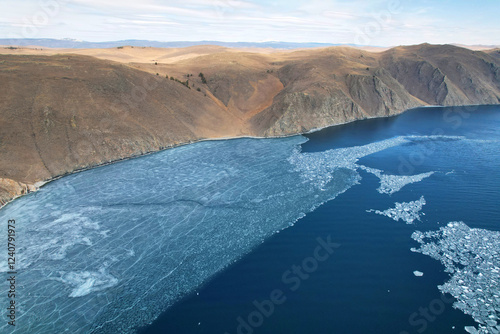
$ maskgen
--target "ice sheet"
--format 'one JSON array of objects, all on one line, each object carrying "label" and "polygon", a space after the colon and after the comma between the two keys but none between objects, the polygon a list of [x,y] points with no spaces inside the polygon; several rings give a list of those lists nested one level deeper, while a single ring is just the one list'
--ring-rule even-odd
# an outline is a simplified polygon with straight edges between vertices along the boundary
[{"label": "ice sheet", "polygon": [[[18,246],[18,293],[18,324],[14,333],[60,333],[67,331],[74,333],[127,333],[154,320],[158,315],[182,296],[237,259],[274,233],[293,224],[311,210],[348,189],[361,179],[355,170],[334,165],[323,166],[327,156],[313,154],[300,158],[302,167],[321,170],[330,177],[321,183],[321,192],[317,187],[317,179],[307,180],[305,171],[290,163],[289,157],[302,155],[298,146],[305,141],[304,136],[274,140],[246,139],[199,143],[68,176],[10,204],[0,211],[0,219],[16,217],[19,237]],[[6,271],[4,252],[0,252],[1,271]],[[0,332],[6,329],[5,322],[0,324]],[[6,298],[1,298],[0,305],[3,309]]]}]

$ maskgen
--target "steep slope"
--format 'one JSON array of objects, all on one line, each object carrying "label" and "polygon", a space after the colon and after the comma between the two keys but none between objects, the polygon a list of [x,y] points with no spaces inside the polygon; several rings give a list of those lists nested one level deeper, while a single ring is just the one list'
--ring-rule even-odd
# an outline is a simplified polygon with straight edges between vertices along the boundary
[{"label": "steep slope", "polygon": [[273,105],[254,117],[252,123],[255,132],[264,135],[277,135],[294,133],[363,118],[393,115],[410,108],[422,105],[450,105],[495,104],[500,103],[500,92],[499,59],[483,52],[477,52],[452,46],[434,46],[426,44],[417,46],[395,48],[382,53],[370,53],[358,50],[343,48],[331,48],[318,51],[284,61],[277,74],[286,87],[274,99]]},{"label": "steep slope", "polygon": [[68,173],[75,170],[157,150],[182,143],[208,138],[239,135],[240,121],[229,114],[211,99],[196,91],[181,84],[121,65],[85,56],[62,55],[50,57],[20,56],[0,56],[0,202],[33,188],[34,183]]},{"label": "steep slope", "polygon": [[360,50],[341,48],[329,48],[308,56],[298,54],[296,58],[286,60],[276,73],[278,77],[285,87],[275,98],[272,106],[255,116],[251,121],[255,132],[265,135],[281,135],[307,131],[312,129],[369,117],[388,116],[422,104],[412,96],[386,71],[378,66],[377,56]]},{"label": "steep slope", "polygon": [[381,63],[410,93],[429,104],[446,105],[487,103],[499,103],[498,93],[499,87],[499,65],[498,58],[492,57],[486,53],[469,50],[449,45],[435,46],[424,44],[422,45],[392,49],[382,54]]}]

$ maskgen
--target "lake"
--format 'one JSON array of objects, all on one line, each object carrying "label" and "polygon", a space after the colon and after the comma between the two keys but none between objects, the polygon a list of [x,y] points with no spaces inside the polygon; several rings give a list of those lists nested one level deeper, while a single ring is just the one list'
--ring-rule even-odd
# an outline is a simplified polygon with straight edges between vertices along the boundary
[{"label": "lake", "polygon": [[[7,205],[0,212],[0,221],[15,219],[18,238],[17,290],[18,316],[15,332],[3,322],[0,329],[15,333],[91,333],[424,333],[462,333],[465,326],[475,326],[485,333],[495,327],[500,311],[498,276],[500,193],[500,107],[432,108],[414,109],[396,117],[358,121],[305,135],[278,139],[241,139],[201,142],[67,176]],[[6,251],[0,254],[0,269],[7,276]],[[1,298],[0,306],[7,308],[7,298]],[[7,295],[7,283],[0,293]]]}]

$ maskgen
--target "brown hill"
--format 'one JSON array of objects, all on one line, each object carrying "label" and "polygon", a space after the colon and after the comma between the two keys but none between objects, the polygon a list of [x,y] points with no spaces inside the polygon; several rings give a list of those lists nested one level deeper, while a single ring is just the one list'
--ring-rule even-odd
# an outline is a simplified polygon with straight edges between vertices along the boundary
[{"label": "brown hill", "polygon": [[240,135],[241,121],[228,113],[213,100],[202,93],[173,81],[158,77],[123,65],[86,56],[61,55],[57,56],[0,56],[0,196],[4,201],[24,191],[36,182],[50,179],[79,169],[157,150],[167,147],[200,139]]},{"label": "brown hill", "polygon": [[424,45],[400,47],[377,53],[342,47],[284,52],[251,52],[210,46],[179,49],[129,48],[98,50],[64,50],[65,54],[56,54],[62,50],[3,49],[4,55],[0,55],[0,199],[1,203],[28,191],[35,190],[39,183],[73,171],[201,139],[249,135],[262,136],[278,136],[292,134],[363,118],[393,115],[413,107],[424,105],[500,104],[500,58],[497,50],[482,52],[446,45]]}]

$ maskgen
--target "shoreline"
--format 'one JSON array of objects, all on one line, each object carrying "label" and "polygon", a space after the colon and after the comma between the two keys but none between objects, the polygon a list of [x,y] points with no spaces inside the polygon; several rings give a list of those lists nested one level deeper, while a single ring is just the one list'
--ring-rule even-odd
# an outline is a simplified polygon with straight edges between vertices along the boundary
[{"label": "shoreline", "polygon": [[156,150],[117,159],[86,167],[82,167],[61,175],[56,176],[46,180],[38,181],[31,185],[36,189],[16,196],[0,205],[0,210],[1,210],[14,201],[29,194],[37,192],[45,186],[45,185],[64,177],[89,170],[102,167],[119,162],[142,157],[149,155],[184,146],[202,142],[241,139],[274,139],[285,138],[302,135],[302,136],[320,131],[329,128],[349,124],[355,122],[373,119],[391,118],[399,116],[409,111],[421,108],[445,108],[480,107],[489,107],[500,106],[500,104],[474,104],[470,105],[445,106],[437,105],[425,105],[407,109],[399,113],[393,115],[368,117],[325,126],[324,127],[314,128],[304,132],[275,136],[252,136],[248,135],[216,138],[205,138],[172,145]]}]

